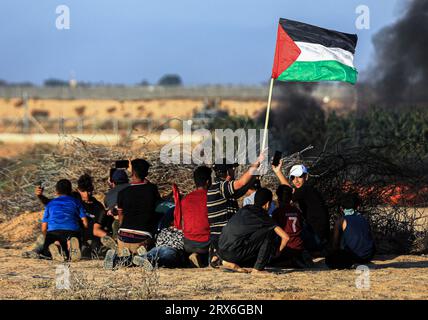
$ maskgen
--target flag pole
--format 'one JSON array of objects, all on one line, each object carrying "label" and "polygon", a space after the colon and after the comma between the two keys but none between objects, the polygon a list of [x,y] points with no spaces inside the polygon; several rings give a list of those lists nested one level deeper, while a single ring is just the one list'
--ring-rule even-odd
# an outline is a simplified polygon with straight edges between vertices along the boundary
[{"label": "flag pole", "polygon": [[262,147],[260,151],[260,153],[265,152],[267,133],[267,129],[269,121],[269,118],[271,106],[271,101],[273,89],[274,79],[275,78],[271,78],[269,91],[268,102],[265,119],[264,134],[263,133]]}]

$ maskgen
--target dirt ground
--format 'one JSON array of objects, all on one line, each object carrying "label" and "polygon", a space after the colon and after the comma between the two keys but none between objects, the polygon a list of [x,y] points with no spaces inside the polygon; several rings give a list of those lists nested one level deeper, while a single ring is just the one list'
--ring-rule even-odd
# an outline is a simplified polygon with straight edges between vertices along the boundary
[{"label": "dirt ground", "polygon": [[[361,275],[355,270],[337,271],[326,270],[321,259],[314,270],[296,270],[288,269],[272,271],[264,275],[239,274],[226,272],[209,268],[201,269],[159,269],[151,273],[147,273],[137,268],[124,268],[114,271],[102,270],[102,260],[91,260],[71,263],[69,268],[71,275],[71,289],[56,290],[59,263],[43,260],[24,259],[20,257],[20,251],[15,249],[0,249],[0,299],[149,299],[267,299],[271,300],[294,299],[428,299],[428,257],[407,256],[393,257],[378,257],[369,267],[369,287],[357,288],[356,283]],[[72,282],[86,283],[79,288]],[[147,289],[149,285],[153,286],[149,294]],[[128,295],[122,293],[128,290]]]},{"label": "dirt ground", "polygon": [[[107,271],[102,268],[102,260],[88,260],[67,264],[61,264],[46,260],[25,259],[21,257],[22,250],[28,247],[38,232],[38,220],[40,212],[24,214],[0,225],[0,299],[223,299],[360,299],[428,299],[428,256],[377,256],[369,268],[368,274],[355,270],[327,270],[322,259],[317,259],[315,268],[306,270],[274,269],[263,275],[238,274],[210,268],[200,269],[157,269],[150,273],[138,268],[120,268],[114,271]],[[67,287],[62,280],[65,273],[69,274]]]}]

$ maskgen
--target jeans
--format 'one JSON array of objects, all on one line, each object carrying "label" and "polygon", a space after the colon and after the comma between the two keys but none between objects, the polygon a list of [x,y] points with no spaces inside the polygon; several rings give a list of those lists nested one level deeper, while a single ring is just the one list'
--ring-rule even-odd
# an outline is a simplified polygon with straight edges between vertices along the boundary
[{"label": "jeans", "polygon": [[182,253],[177,249],[170,247],[163,246],[159,247],[155,247],[153,248],[145,254],[140,257],[146,258],[154,266],[163,267],[172,268],[181,266],[183,262]]}]

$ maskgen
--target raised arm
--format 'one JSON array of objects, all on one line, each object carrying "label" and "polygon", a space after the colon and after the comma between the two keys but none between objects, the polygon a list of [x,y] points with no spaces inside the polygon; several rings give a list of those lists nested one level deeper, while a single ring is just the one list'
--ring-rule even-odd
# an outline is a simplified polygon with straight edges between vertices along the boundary
[{"label": "raised arm", "polygon": [[257,159],[243,175],[238,179],[233,182],[233,187],[236,191],[237,190],[243,187],[250,182],[251,178],[255,175],[257,170],[260,166],[262,162],[264,159],[264,154],[262,153]]},{"label": "raised arm", "polygon": [[281,184],[290,186],[291,187],[292,187],[291,183],[289,181],[284,175],[282,171],[282,165],[283,163],[281,159],[279,163],[276,167],[272,165],[272,169],[275,174],[279,180]]},{"label": "raised arm", "polygon": [[39,186],[36,186],[35,190],[35,194],[39,200],[43,205],[46,205],[52,200],[43,195],[43,188]]}]

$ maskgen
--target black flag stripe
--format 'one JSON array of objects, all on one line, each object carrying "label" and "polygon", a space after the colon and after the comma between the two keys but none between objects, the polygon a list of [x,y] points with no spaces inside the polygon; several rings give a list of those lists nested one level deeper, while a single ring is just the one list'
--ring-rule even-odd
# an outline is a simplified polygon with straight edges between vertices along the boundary
[{"label": "black flag stripe", "polygon": [[303,23],[287,19],[283,19],[281,18],[279,22],[283,29],[295,42],[304,42],[318,44],[328,47],[341,48],[354,54],[358,39],[357,34],[350,34],[322,28],[308,24]]}]

